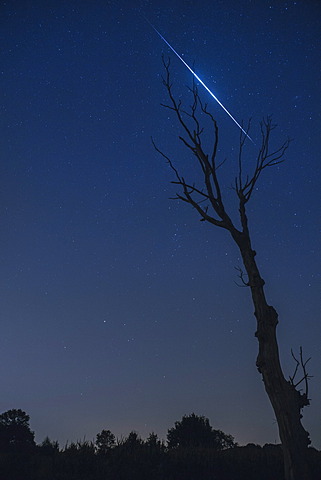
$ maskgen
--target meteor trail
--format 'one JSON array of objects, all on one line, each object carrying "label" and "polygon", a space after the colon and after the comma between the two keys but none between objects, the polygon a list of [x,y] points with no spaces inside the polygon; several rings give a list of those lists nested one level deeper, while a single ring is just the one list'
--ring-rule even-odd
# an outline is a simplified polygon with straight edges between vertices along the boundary
[{"label": "meteor trail", "polygon": [[147,22],[167,45],[175,54],[188,69],[194,76],[198,81],[207,91],[221,107],[228,115],[239,128],[253,144],[255,144],[254,143],[252,139],[237,121],[227,109],[206,85],[192,69],[169,43],[154,26],[148,19],[144,17]]}]

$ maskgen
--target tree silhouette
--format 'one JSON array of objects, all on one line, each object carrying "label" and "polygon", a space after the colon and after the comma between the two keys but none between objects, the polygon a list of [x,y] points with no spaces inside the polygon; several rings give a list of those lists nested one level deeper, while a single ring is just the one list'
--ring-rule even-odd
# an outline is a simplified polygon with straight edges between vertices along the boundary
[{"label": "tree silhouette", "polygon": [[23,480],[26,478],[31,478],[32,458],[36,448],[34,437],[34,432],[30,431],[29,420],[29,416],[23,411],[19,409],[13,409],[7,411],[0,415],[0,478],[15,480]]},{"label": "tree silhouette", "polygon": [[[25,448],[24,443],[16,442],[10,450],[0,449],[0,480],[160,480],[195,479],[210,480],[216,479],[223,480],[284,480],[282,473],[282,453],[280,445],[266,445],[262,447],[251,444],[241,448],[235,444],[232,437],[212,428],[207,418],[191,414],[176,422],[173,428],[168,430],[168,447],[161,441],[155,433],[151,433],[144,442],[134,430],[124,439],[115,441],[114,435],[107,429],[97,435],[98,442],[82,441],[72,442],[60,450],[58,442],[46,438],[36,447],[32,441],[31,448]],[[29,416],[20,410],[12,410],[0,415],[3,427],[10,427],[15,424],[29,430]],[[321,453],[310,447],[308,459],[311,467],[311,476],[309,480],[320,480]]]},{"label": "tree silhouette", "polygon": [[59,445],[57,441],[51,441],[47,435],[42,443],[37,446],[37,452],[36,457],[33,462],[33,467],[37,474],[36,479],[56,480],[57,476],[57,472],[59,464],[59,458],[60,454]]},{"label": "tree silhouette", "polygon": [[96,460],[95,447],[94,443],[85,440],[83,441],[72,442],[64,448],[60,455],[61,457],[61,462],[60,467],[64,474],[63,478],[74,480],[96,480],[97,474],[98,464]]},{"label": "tree silhouette", "polygon": [[97,448],[98,453],[105,454],[109,453],[111,449],[115,446],[115,435],[109,430],[103,430],[98,434],[96,436],[96,440],[95,444]]},{"label": "tree silhouette", "polygon": [[30,429],[29,423],[30,417],[25,412],[20,409],[13,409],[7,411],[0,415],[0,447],[2,451],[7,451],[11,452],[18,451],[28,451],[35,447],[34,434]]},{"label": "tree silhouette", "polygon": [[53,455],[57,453],[59,453],[59,445],[58,441],[53,441],[47,436],[46,436],[42,443],[38,446],[38,449],[40,449],[42,454],[49,455]]},{"label": "tree silhouette", "polygon": [[164,447],[163,443],[162,442],[158,437],[158,435],[153,432],[149,434],[149,435],[145,442],[145,445],[151,450],[158,451],[162,451]]},{"label": "tree silhouette", "polygon": [[[218,147],[218,127],[215,119],[201,100],[195,82],[191,88],[192,104],[188,112],[183,108],[181,100],[177,101],[173,93],[170,75],[170,62],[163,61],[166,73],[163,83],[169,96],[170,104],[162,106],[172,111],[182,129],[184,136],[178,136],[196,161],[203,180],[201,186],[196,185],[194,181],[189,181],[178,171],[170,157],[157,147],[152,139],[154,147],[166,160],[177,178],[172,183],[180,187],[180,192],[176,194],[176,198],[190,205],[197,211],[201,218],[212,225],[226,230],[239,249],[245,270],[239,269],[239,275],[241,284],[250,288],[257,324],[256,336],[260,345],[256,363],[258,370],[261,374],[267,394],[276,416],[283,449],[285,474],[286,480],[309,480],[307,456],[310,439],[301,422],[303,408],[309,404],[307,390],[302,393],[296,388],[302,381],[309,379],[305,369],[306,362],[302,362],[303,378],[295,383],[293,378],[286,380],[280,364],[276,329],[278,322],[278,315],[275,309],[267,303],[264,288],[264,282],[256,261],[256,253],[252,244],[246,207],[250,200],[263,171],[284,161],[284,155],[290,143],[289,139],[274,150],[270,149],[271,136],[275,127],[270,117],[261,122],[261,139],[252,173],[244,173],[243,158],[244,148],[247,136],[241,131],[238,156],[238,173],[234,180],[234,189],[238,203],[237,215],[240,227],[234,222],[225,205],[219,177],[219,169],[224,162],[219,163],[217,159]],[[213,140],[210,154],[206,152],[203,139],[204,129],[200,122],[200,117],[210,122],[213,132]]]},{"label": "tree silhouette", "polygon": [[234,440],[232,436],[226,434],[219,430],[214,430],[211,426],[208,419],[203,416],[198,416],[193,413],[192,414],[183,416],[181,421],[176,421],[174,427],[168,430],[167,439],[169,449],[174,448],[181,447],[185,448],[208,447],[217,451],[223,450],[235,446]]}]

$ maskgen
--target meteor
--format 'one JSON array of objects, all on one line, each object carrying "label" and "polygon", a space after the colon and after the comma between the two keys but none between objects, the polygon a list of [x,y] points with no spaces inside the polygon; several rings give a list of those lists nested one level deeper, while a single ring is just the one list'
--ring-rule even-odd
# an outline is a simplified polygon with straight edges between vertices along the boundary
[{"label": "meteor", "polygon": [[227,109],[213,93],[207,86],[193,70],[170,44],[161,34],[148,19],[144,17],[147,22],[159,36],[174,53],[181,61],[194,76],[197,80],[207,91],[214,99],[227,114],[252,143],[254,144],[253,140],[232,115]]}]

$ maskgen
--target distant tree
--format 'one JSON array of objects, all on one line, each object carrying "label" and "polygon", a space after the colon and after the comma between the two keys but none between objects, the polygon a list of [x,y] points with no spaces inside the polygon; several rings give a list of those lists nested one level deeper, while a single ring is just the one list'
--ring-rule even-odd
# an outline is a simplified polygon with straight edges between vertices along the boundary
[{"label": "distant tree", "polygon": [[61,459],[60,464],[60,468],[64,473],[63,480],[67,479],[70,480],[97,480],[97,471],[98,467],[97,460],[97,456],[95,452],[95,446],[93,442],[84,440],[84,441],[73,442],[65,446],[60,455]]},{"label": "distant tree", "polygon": [[0,478],[7,480],[20,480],[31,479],[32,469],[32,462],[36,447],[34,439],[34,432],[31,431],[29,424],[30,417],[23,411],[19,409],[13,409],[7,411],[0,415]]},{"label": "distant tree", "polygon": [[176,421],[174,427],[168,430],[167,439],[169,449],[180,447],[186,448],[205,447],[209,447],[217,451],[227,449],[235,446],[234,440],[232,436],[226,434],[219,430],[214,430],[211,426],[208,419],[203,416],[198,416],[193,413],[192,414],[183,416],[181,421]]},{"label": "distant tree", "polygon": [[152,433],[151,432],[146,440],[145,445],[152,449],[159,450],[157,449],[162,449],[163,445],[163,443],[158,437],[158,435],[153,432]]},{"label": "distant tree", "polygon": [[43,441],[38,447],[41,451],[42,454],[51,455],[51,454],[55,454],[59,452],[59,443],[56,441],[52,441],[47,435]]},{"label": "distant tree", "polygon": [[[218,161],[218,127],[215,119],[201,100],[195,82],[191,91],[192,101],[189,109],[183,108],[181,99],[177,100],[174,95],[170,75],[170,63],[163,60],[165,71],[163,82],[169,96],[169,105],[162,105],[175,115],[183,133],[179,138],[195,160],[201,176],[201,185],[197,185],[194,178],[190,181],[177,170],[172,159],[153,143],[156,150],[165,158],[175,175],[174,184],[178,185],[180,189],[175,198],[191,206],[199,215],[201,220],[226,231],[238,248],[246,271],[239,270],[240,283],[250,289],[257,324],[256,335],[259,345],[259,351],[256,363],[258,370],[262,376],[265,388],[276,417],[283,449],[285,474],[286,480],[310,480],[308,457],[309,435],[301,423],[302,409],[309,404],[308,393],[308,376],[305,362],[302,357],[297,362],[294,375],[286,380],[280,363],[276,329],[278,322],[278,315],[275,309],[267,303],[264,288],[265,284],[256,261],[256,252],[253,248],[247,213],[247,205],[257,188],[257,183],[263,171],[284,161],[284,155],[288,148],[290,140],[286,140],[278,147],[274,149],[270,148],[271,135],[275,127],[269,117],[261,122],[261,142],[255,155],[252,172],[244,172],[243,157],[249,126],[245,135],[241,130],[239,148],[237,158],[238,171],[235,177],[233,186],[238,204],[236,211],[237,223],[228,211],[226,205],[219,176],[219,170],[224,161]],[[204,138],[204,126],[201,121],[210,123],[212,143],[208,152]],[[303,381],[305,386],[305,391],[301,391],[297,388]],[[301,367],[302,376],[298,378],[298,367]]]},{"label": "distant tree", "polygon": [[258,445],[248,444],[248,445],[224,451],[220,458],[223,475],[219,477],[221,479],[232,480],[283,480],[283,465],[282,450],[280,445],[276,447],[271,452],[266,452],[265,449]]},{"label": "distant tree", "polygon": [[127,437],[122,441],[122,445],[127,448],[131,449],[132,448],[136,448],[142,446],[144,442],[143,441],[135,431],[131,431]]},{"label": "distant tree", "polygon": [[145,443],[135,431],[131,431],[128,436],[119,441],[113,450],[110,459],[110,478],[114,478],[118,480],[129,480],[133,479],[142,480],[148,480],[153,479],[157,480],[157,476],[155,474],[156,465],[158,464],[158,455],[150,448],[147,447]]},{"label": "distant tree", "polygon": [[33,463],[33,467],[36,473],[35,479],[44,480],[58,480],[57,472],[59,464],[59,453],[60,455],[59,445],[57,441],[51,441],[48,436],[47,436],[40,445],[37,446],[37,454],[34,459]]},{"label": "distant tree", "polygon": [[114,447],[116,442],[115,439],[115,435],[109,430],[103,430],[98,434],[96,435],[96,439],[95,444],[97,448],[98,453],[105,454],[107,454]]},{"label": "distant tree", "polygon": [[16,451],[23,452],[31,450],[35,447],[34,434],[31,430],[29,424],[30,416],[20,409],[13,409],[5,412],[0,415],[0,451]]}]

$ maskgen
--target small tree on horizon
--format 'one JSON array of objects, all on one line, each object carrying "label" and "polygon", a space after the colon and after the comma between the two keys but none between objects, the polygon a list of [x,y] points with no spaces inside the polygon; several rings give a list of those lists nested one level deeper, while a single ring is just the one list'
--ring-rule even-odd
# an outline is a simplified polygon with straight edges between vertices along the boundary
[{"label": "small tree on horizon", "polygon": [[181,421],[175,421],[175,426],[168,430],[167,439],[167,444],[169,449],[178,448],[196,448],[200,447],[205,448],[210,448],[214,450],[219,451],[234,447],[236,445],[233,437],[222,432],[222,431],[213,429],[209,423],[209,419],[203,416],[198,416],[193,413],[192,414],[183,416]]},{"label": "small tree on horizon", "polygon": [[116,445],[116,441],[115,436],[110,430],[105,430],[105,429],[96,435],[96,439],[95,443],[98,453],[102,454],[106,455],[105,454],[109,453],[112,448]]},{"label": "small tree on horizon", "polygon": [[13,452],[27,452],[33,450],[36,445],[34,439],[35,435],[33,431],[31,431],[29,423],[30,419],[28,414],[20,409],[12,409],[5,412],[0,415],[0,448],[2,451]]}]

